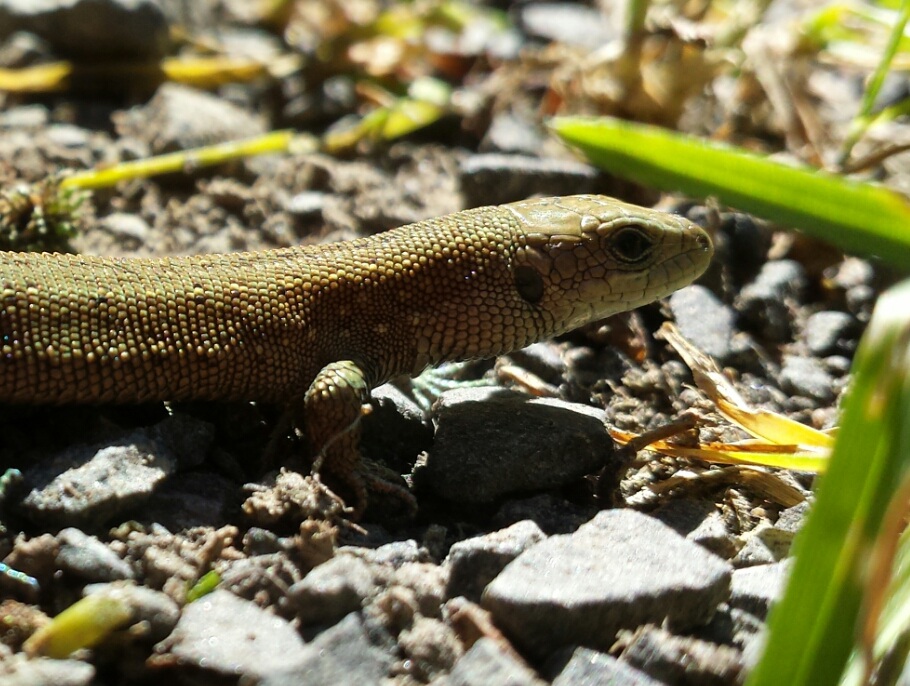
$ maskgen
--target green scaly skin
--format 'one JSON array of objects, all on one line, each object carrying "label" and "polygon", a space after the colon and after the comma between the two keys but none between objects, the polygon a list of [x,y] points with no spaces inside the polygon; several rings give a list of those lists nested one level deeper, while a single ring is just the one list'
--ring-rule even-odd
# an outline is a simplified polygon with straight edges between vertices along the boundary
[{"label": "green scaly skin", "polygon": [[705,231],[684,219],[598,195],[539,199],[464,211],[349,242],[247,253],[152,259],[124,259],[55,254],[0,253],[0,402],[29,404],[122,403],[173,400],[254,400],[285,404],[304,427],[320,466],[348,489],[358,514],[366,503],[366,486],[360,470],[358,420],[371,388],[399,374],[415,374],[442,361],[492,357],[658,299],[691,282],[706,269],[714,249]]}]

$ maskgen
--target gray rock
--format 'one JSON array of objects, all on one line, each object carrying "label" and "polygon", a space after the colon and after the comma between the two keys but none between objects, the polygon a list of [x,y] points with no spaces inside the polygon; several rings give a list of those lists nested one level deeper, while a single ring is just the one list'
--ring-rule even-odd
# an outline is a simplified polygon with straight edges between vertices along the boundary
[{"label": "gray rock", "polygon": [[3,686],[89,686],[95,683],[95,668],[90,664],[81,660],[70,659],[30,658],[26,659],[22,653],[8,657],[3,655],[3,670],[0,676]]},{"label": "gray rock", "polygon": [[758,565],[765,565],[780,561],[789,554],[790,548],[795,534],[791,531],[768,525],[760,525],[743,535],[744,543],[741,549],[733,559],[732,563],[736,568]]},{"label": "gray rock", "polygon": [[539,159],[547,131],[531,116],[523,116],[525,112],[516,112],[510,109],[495,113],[479,148],[484,151],[495,151],[503,153],[525,155],[535,159]]},{"label": "gray rock", "polygon": [[[739,283],[752,279],[766,261],[773,233],[764,222],[758,221],[752,216],[741,212],[721,212],[717,236],[718,249],[726,242],[726,253],[732,257],[725,265],[725,269],[730,269]],[[711,220],[705,208],[696,206],[689,213],[689,219],[704,224],[717,219]]]},{"label": "gray rock", "polygon": [[776,563],[749,567],[735,570],[732,577],[730,605],[748,612],[761,619],[765,619],[771,604],[775,602],[782,596],[792,566],[791,559]]},{"label": "gray rock", "polygon": [[372,411],[363,418],[361,423],[363,431],[362,443],[365,454],[403,472],[410,471],[417,456],[428,449],[432,445],[433,433],[427,412],[411,397],[392,384],[385,384],[372,391],[371,398]]},{"label": "gray rock", "polygon": [[785,356],[779,379],[781,389],[791,394],[806,397],[822,403],[831,403],[835,398],[835,381],[825,367],[823,363],[816,358],[789,355]]},{"label": "gray rock", "polygon": [[[430,561],[427,552],[412,539],[400,541],[394,541],[374,549],[364,548],[351,549],[352,553],[373,564],[390,566],[397,569],[411,563],[424,562]],[[347,549],[343,548],[338,552],[343,552]]]},{"label": "gray rock", "polygon": [[845,291],[844,297],[847,310],[858,317],[860,321],[867,321],[876,301],[879,289],[876,287],[877,277],[876,271],[870,262],[857,258],[847,257],[838,268],[831,281],[834,286]]},{"label": "gray rock", "polygon": [[665,523],[688,540],[700,545],[706,549],[724,559],[731,557],[735,554],[737,546],[716,505],[712,502],[683,499],[671,501],[654,512],[652,516]]},{"label": "gray rock", "polygon": [[89,130],[70,124],[58,124],[50,125],[44,132],[47,141],[60,148],[73,150],[85,148],[89,146],[91,142],[91,134]]},{"label": "gray rock", "polygon": [[376,646],[370,639],[376,630],[369,633],[358,615],[354,612],[332,627],[318,635],[310,644],[304,646],[302,657],[292,669],[270,669],[258,686],[323,686],[329,684],[384,684],[393,666],[392,652]]},{"label": "gray rock", "polygon": [[807,320],[802,334],[808,349],[814,356],[825,356],[837,353],[850,352],[855,348],[855,340],[853,336],[857,322],[850,314],[838,311],[821,311],[810,316]]},{"label": "gray rock", "polygon": [[[410,563],[402,566],[396,570],[390,581],[382,590],[386,592],[391,590],[391,597],[401,597],[405,595],[410,598],[409,604],[419,613],[433,618],[439,615],[441,607],[445,601],[448,570],[434,563]],[[382,607],[384,601],[383,593],[380,593],[376,602]],[[386,599],[390,596],[386,593]]]},{"label": "gray rock", "polygon": [[327,193],[316,191],[302,191],[289,198],[285,204],[285,210],[289,213],[303,220],[311,221],[322,218],[323,211],[330,197]]},{"label": "gray rock", "polygon": [[200,526],[218,527],[223,525],[226,518],[230,518],[235,513],[237,493],[236,484],[212,471],[181,473],[179,477],[170,479],[136,510],[129,513],[132,518],[142,522],[166,527],[169,531],[177,531]]},{"label": "gray rock", "polygon": [[99,59],[123,58],[155,61],[165,55],[169,44],[169,31],[166,19],[156,0],[1,0],[0,5],[0,41],[19,31],[32,33],[47,41],[60,56]]},{"label": "gray rock", "polygon": [[553,536],[523,553],[487,586],[481,603],[491,611],[498,625],[519,644],[538,656],[572,643],[605,650],[611,646],[618,630],[653,622],[686,629],[708,622],[719,603],[728,598],[731,570],[727,563],[687,540],[656,519],[633,511],[616,510],[602,512],[572,535]]},{"label": "gray rock", "polygon": [[733,646],[742,650],[759,639],[767,629],[766,623],[751,613],[725,604],[721,606],[712,621],[703,629],[699,630],[698,635],[701,639],[718,644]]},{"label": "gray rock", "polygon": [[603,424],[604,412],[587,406],[551,399],[534,399],[519,393],[489,387],[461,389],[444,393],[433,407],[437,429],[434,444],[423,467],[414,474],[415,484],[428,486],[447,500],[462,503],[487,503],[507,494],[559,487],[577,480],[601,467],[612,449],[612,442]]},{"label": "gray rock", "polygon": [[149,242],[151,227],[141,216],[135,214],[116,212],[102,218],[98,224],[99,228],[108,232],[118,239],[118,243],[126,249],[137,249]]},{"label": "gray rock", "polygon": [[561,3],[547,2],[520,5],[519,20],[526,33],[530,35],[563,44],[592,49],[603,47],[619,35],[611,25],[604,13],[592,7],[570,2]]},{"label": "gray rock", "polygon": [[[32,33],[20,31],[12,34],[4,39],[0,40],[0,65],[5,68],[16,69],[25,68],[50,61],[54,58],[53,50],[49,43]],[[23,122],[28,129],[36,126],[35,120],[28,116]],[[13,120],[18,119],[18,115],[14,115]],[[9,128],[15,128],[14,124]],[[48,116],[45,120],[50,121]]]},{"label": "gray rock", "polygon": [[560,497],[547,493],[543,493],[529,497],[505,501],[491,520],[491,527],[503,528],[524,520],[531,520],[547,535],[571,533],[594,516],[599,509],[595,507],[580,507]]},{"label": "gray rock", "polygon": [[492,639],[482,637],[462,656],[443,683],[447,686],[486,686],[493,684],[500,686],[544,686],[545,682],[529,667],[512,656],[502,651]]},{"label": "gray rock", "polygon": [[28,105],[22,105],[10,108],[0,114],[0,129],[16,129],[20,130],[29,129],[36,129],[48,126],[50,119],[50,113],[45,105],[37,104],[32,104]]},{"label": "gray rock", "polygon": [[508,359],[540,377],[545,381],[551,384],[558,384],[563,380],[567,367],[560,348],[558,344],[549,341],[536,343],[508,354]]},{"label": "gray rock", "polygon": [[371,565],[354,555],[339,554],[312,569],[301,581],[292,585],[288,591],[288,595],[297,605],[299,619],[305,624],[330,623],[337,621],[349,613],[360,609],[365,600],[376,592],[376,583]]},{"label": "gray rock", "polygon": [[743,669],[742,657],[739,651],[728,646],[719,645],[690,637],[675,636],[664,629],[648,625],[638,630],[622,655],[622,660],[643,671],[659,681],[670,684],[732,684],[740,682]]},{"label": "gray rock", "polygon": [[732,342],[735,331],[734,325],[735,317],[734,311],[723,303],[708,289],[699,285],[692,285],[681,289],[672,294],[669,301],[670,308],[680,332],[700,350],[724,363],[731,358],[733,353]]},{"label": "gray rock", "polygon": [[60,545],[56,560],[61,569],[81,579],[93,582],[132,579],[134,575],[130,565],[94,536],[89,536],[76,528],[67,528],[60,531],[57,536]]},{"label": "gray rock", "polygon": [[171,635],[156,647],[156,651],[169,653],[180,664],[226,677],[262,680],[295,669],[312,656],[297,632],[289,622],[261,608],[226,591],[216,591],[184,607],[177,626]]},{"label": "gray rock", "polygon": [[738,298],[737,309],[750,328],[765,340],[773,342],[786,342],[790,337],[791,326],[790,315],[790,304],[801,304],[807,292],[808,282],[802,265],[792,260],[778,260],[765,263],[753,282],[743,288]]},{"label": "gray rock", "polygon": [[560,195],[593,192],[600,173],[591,166],[571,160],[545,159],[529,156],[489,153],[471,155],[460,163],[460,184],[468,206],[476,206],[505,203],[520,200],[536,194],[545,195]]},{"label": "gray rock", "polygon": [[811,505],[811,500],[804,500],[804,501],[782,511],[774,525],[775,528],[795,534],[802,527]]},{"label": "gray rock", "polygon": [[410,675],[422,677],[428,680],[450,672],[464,651],[462,640],[449,623],[438,619],[416,615],[410,625],[399,632],[397,639],[398,647],[406,660],[413,666]]},{"label": "gray rock", "polygon": [[623,662],[607,654],[581,647],[574,650],[569,661],[552,682],[552,686],[660,686],[660,682],[656,681],[646,674]]},{"label": "gray rock", "polygon": [[217,96],[175,83],[166,83],[159,87],[155,95],[145,106],[133,109],[121,115],[116,122],[118,131],[122,135],[131,135],[147,144],[153,154],[160,154],[249,137],[264,133],[266,127],[259,118]]},{"label": "gray rock", "polygon": [[[168,595],[160,591],[126,582],[116,582],[107,584],[92,584],[84,588],[84,595],[106,595],[127,606],[130,612],[130,637],[141,638],[148,643],[162,640],[171,634],[178,622],[181,611],[176,602]],[[140,631],[136,625],[142,626]]]},{"label": "gray rock", "polygon": [[40,462],[25,472],[25,485],[30,491],[19,506],[23,514],[33,521],[59,525],[74,524],[99,525],[148,499],[152,492],[181,465],[194,466],[203,460],[213,437],[212,425],[184,416],[173,416],[152,427],[136,430],[105,443],[69,448],[55,456]]},{"label": "gray rock", "polygon": [[515,524],[510,527],[482,536],[463,540],[452,545],[445,563],[450,570],[446,592],[449,597],[463,596],[477,603],[483,590],[502,570],[505,566],[523,552],[547,537],[534,522],[526,520]]}]

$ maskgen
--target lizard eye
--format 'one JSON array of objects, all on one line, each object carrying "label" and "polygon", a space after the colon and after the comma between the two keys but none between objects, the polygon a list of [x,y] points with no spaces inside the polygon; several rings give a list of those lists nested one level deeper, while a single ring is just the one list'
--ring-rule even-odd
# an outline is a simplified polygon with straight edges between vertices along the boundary
[{"label": "lizard eye", "polygon": [[611,238],[610,249],[614,257],[621,262],[634,263],[642,260],[648,257],[654,245],[650,236],[636,227],[626,227],[621,229]]},{"label": "lizard eye", "polygon": [[524,265],[515,267],[513,274],[514,284],[519,294],[523,299],[532,304],[536,304],[542,299],[544,291],[544,284],[541,276],[535,268]]}]

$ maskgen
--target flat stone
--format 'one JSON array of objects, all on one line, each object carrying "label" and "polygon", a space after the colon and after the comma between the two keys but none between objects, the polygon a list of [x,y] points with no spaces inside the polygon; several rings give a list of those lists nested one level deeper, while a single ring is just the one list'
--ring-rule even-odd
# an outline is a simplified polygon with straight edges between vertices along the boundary
[{"label": "flat stone", "polygon": [[121,115],[115,122],[120,135],[130,135],[146,143],[153,154],[160,154],[249,137],[265,133],[265,126],[261,119],[247,111],[217,96],[176,83],[166,83],[158,88],[153,98],[146,104]]},{"label": "flat stone", "polygon": [[662,628],[647,626],[638,630],[623,653],[622,660],[645,672],[662,683],[673,684],[685,683],[700,684],[731,684],[740,683],[743,669],[742,655],[737,649],[687,636],[676,636]]},{"label": "flat stone", "polygon": [[738,296],[736,309],[741,313],[742,321],[748,325],[750,329],[765,340],[773,342],[784,342],[789,340],[791,329],[790,304],[802,304],[807,292],[808,280],[801,264],[792,260],[778,260],[765,263],[754,280],[743,288]]},{"label": "flat stone", "polygon": [[83,580],[93,582],[110,581],[133,578],[134,574],[131,566],[97,538],[87,535],[80,530],[70,527],[60,531],[57,536],[60,545],[56,560],[61,569]]},{"label": "flat stone", "polygon": [[742,536],[744,543],[739,551],[732,560],[732,564],[737,568],[750,566],[770,564],[781,560],[788,555],[795,535],[792,531],[765,524],[761,524]]},{"label": "flat stone", "polygon": [[[740,283],[751,280],[766,261],[773,233],[765,223],[756,221],[753,216],[738,212],[723,212],[718,230],[718,243],[726,239],[728,255],[735,256],[726,265],[736,276]],[[696,206],[689,218],[699,223],[711,221],[705,208]]]},{"label": "flat stone", "polygon": [[775,528],[795,534],[801,529],[811,506],[811,500],[808,499],[782,511],[774,525]]},{"label": "flat stone", "polygon": [[[408,564],[429,561],[428,553],[423,549],[412,539],[394,541],[380,546],[374,549],[368,548],[352,548],[351,552],[373,564],[382,565],[388,565],[396,569],[400,568]],[[338,552],[343,552],[347,549],[343,548]]]},{"label": "flat stone", "polygon": [[410,624],[397,635],[398,647],[409,662],[415,667],[414,671],[430,680],[450,672],[464,651],[462,641],[449,623],[438,619],[417,615]]},{"label": "flat stone", "polygon": [[0,114],[0,129],[18,130],[36,129],[47,126],[50,121],[50,114],[47,107],[42,104],[30,104],[11,107]]},{"label": "flat stone", "polygon": [[480,149],[486,152],[495,151],[500,153],[525,155],[535,159],[539,159],[539,153],[544,144],[544,138],[547,134],[543,126],[528,113],[522,112],[515,112],[510,109],[494,113],[493,118],[483,138]]},{"label": "flat stone", "polygon": [[385,384],[372,391],[370,402],[372,411],[363,417],[361,424],[363,432],[362,443],[364,454],[369,455],[371,459],[379,460],[402,473],[410,471],[417,456],[431,447],[433,439],[433,432],[427,412],[411,397],[393,384]]},{"label": "flat stone", "polygon": [[676,499],[671,501],[652,513],[654,517],[666,524],[690,541],[694,542],[722,558],[727,559],[735,554],[737,545],[714,502],[685,499]]},{"label": "flat stone", "polygon": [[563,646],[575,644],[605,650],[611,646],[618,630],[648,623],[663,624],[683,629],[705,624],[729,594],[731,568],[726,562],[685,539],[654,518],[629,510],[615,510],[602,512],[572,535],[553,536],[524,552],[487,586],[482,602],[502,629],[519,644],[535,655],[544,655]]},{"label": "flat stone", "polygon": [[429,487],[445,499],[460,503],[488,503],[508,494],[555,488],[571,483],[600,468],[612,450],[612,442],[605,428],[603,411],[584,405],[546,398],[534,398],[515,392],[487,387],[455,390],[444,393],[433,407],[437,429],[434,443],[422,468],[414,471],[415,484]]},{"label": "flat stone", "polygon": [[850,353],[856,348],[856,340],[853,334],[857,328],[857,322],[851,314],[839,311],[822,311],[813,314],[807,319],[802,335],[810,352],[816,356],[825,356],[840,353]]},{"label": "flat stone", "polygon": [[592,49],[601,48],[618,36],[616,31],[611,25],[604,13],[594,7],[572,2],[539,2],[519,6],[519,21],[525,31],[530,35],[563,44]]},{"label": "flat stone", "polygon": [[47,41],[60,56],[97,59],[125,58],[147,60],[157,60],[165,55],[170,41],[167,20],[156,0],[1,0],[0,5],[0,41],[19,31],[32,33]]},{"label": "flat stone", "polygon": [[467,204],[473,206],[499,204],[516,201],[535,195],[563,195],[593,192],[600,173],[589,165],[570,160],[492,153],[470,155],[460,163],[460,182]]},{"label": "flat stone", "polygon": [[551,493],[542,493],[528,497],[512,499],[503,503],[491,520],[491,526],[502,528],[524,520],[531,520],[547,535],[571,533],[594,516],[599,509],[595,507],[581,507]]},{"label": "flat stone", "polygon": [[722,365],[733,356],[732,342],[735,331],[734,325],[736,314],[732,309],[723,303],[707,288],[697,284],[682,288],[671,295],[669,305],[680,332],[701,351],[717,359]]},{"label": "flat stone", "polygon": [[107,442],[68,448],[56,455],[41,461],[24,472],[24,483],[29,492],[19,505],[20,510],[29,520],[54,525],[100,525],[147,500],[156,488],[180,466],[188,467],[201,463],[213,439],[213,428],[209,424],[184,416],[173,416],[154,426],[133,431]]},{"label": "flat stone", "polygon": [[789,355],[785,356],[779,379],[781,389],[791,394],[806,397],[821,403],[831,403],[835,398],[835,381],[821,361],[816,358]]},{"label": "flat stone", "polygon": [[463,596],[475,602],[479,602],[482,591],[505,567],[521,553],[545,539],[545,535],[533,521],[525,520],[509,527],[486,535],[459,541],[452,546],[444,564],[450,569],[446,592],[449,597]]},{"label": "flat stone", "polygon": [[274,675],[285,673],[299,666],[312,655],[295,629],[289,622],[227,591],[216,591],[184,607],[179,621],[173,633],[155,648],[159,652],[167,652],[181,664],[227,677],[264,681]]},{"label": "flat stone", "polygon": [[655,680],[645,673],[607,654],[586,648],[580,647],[575,649],[566,665],[552,682],[552,686],[661,686],[661,682]]},{"label": "flat stone", "polygon": [[732,576],[730,605],[748,612],[761,619],[765,619],[771,605],[782,596],[792,565],[791,558],[780,562],[764,565],[759,565],[735,570]]},{"label": "flat stone", "polygon": [[445,686],[488,686],[492,684],[499,686],[544,686],[545,682],[529,667],[501,650],[493,640],[488,638],[481,638],[464,654],[444,681]]},{"label": "flat stone", "polygon": [[376,592],[376,583],[372,566],[361,558],[350,554],[338,554],[329,560],[315,567],[299,582],[292,585],[288,591],[288,595],[296,604],[300,620],[305,624],[328,623],[336,622],[349,613],[360,609],[363,603]]},{"label": "flat stone", "polygon": [[83,595],[105,595],[116,599],[121,606],[126,606],[130,613],[130,637],[150,642],[163,640],[174,630],[182,613],[176,602],[165,593],[143,586],[138,586],[130,582],[114,582],[101,584],[92,584],[85,587]]},{"label": "flat stone", "polygon": [[202,526],[219,527],[236,513],[237,485],[215,472],[190,471],[168,481],[138,508],[128,513],[132,518],[141,522],[163,526],[172,532]]},{"label": "flat stone", "polygon": [[144,218],[136,214],[120,212],[114,212],[100,219],[98,223],[99,228],[108,232],[117,238],[123,245],[125,249],[138,249],[149,242],[151,228]]},{"label": "flat stone", "polygon": [[[352,613],[330,628],[320,634],[302,650],[302,657],[297,658],[297,664],[291,669],[270,668],[268,672],[258,686],[323,686],[329,684],[381,684],[388,678],[394,662],[391,651],[375,645],[362,620],[357,613]],[[265,662],[269,659],[263,655],[261,659]]]},{"label": "flat stone", "polygon": [[559,345],[551,341],[545,341],[532,344],[526,347],[508,354],[506,358],[540,377],[545,381],[553,385],[561,383],[567,370],[567,366],[562,354],[562,350]]},{"label": "flat stone", "polygon": [[96,672],[94,666],[81,660],[69,659],[27,658],[21,653],[10,656],[0,655],[3,661],[3,668],[0,680],[4,686],[89,686],[95,683]]}]

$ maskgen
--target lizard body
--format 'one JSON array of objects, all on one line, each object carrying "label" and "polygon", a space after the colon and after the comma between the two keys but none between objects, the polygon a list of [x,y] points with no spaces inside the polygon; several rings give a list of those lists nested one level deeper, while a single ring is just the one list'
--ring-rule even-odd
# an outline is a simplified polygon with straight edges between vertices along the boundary
[{"label": "lizard body", "polygon": [[56,254],[0,253],[0,402],[27,404],[120,403],[172,400],[256,400],[288,404],[296,423],[302,420],[320,465],[351,488],[360,510],[367,493],[358,471],[359,416],[371,388],[399,374],[413,374],[442,361],[495,356],[659,298],[692,281],[705,270],[713,251],[708,234],[687,220],[600,196],[571,196],[533,200],[465,211],[348,242],[246,253],[170,258],[111,258]]}]

